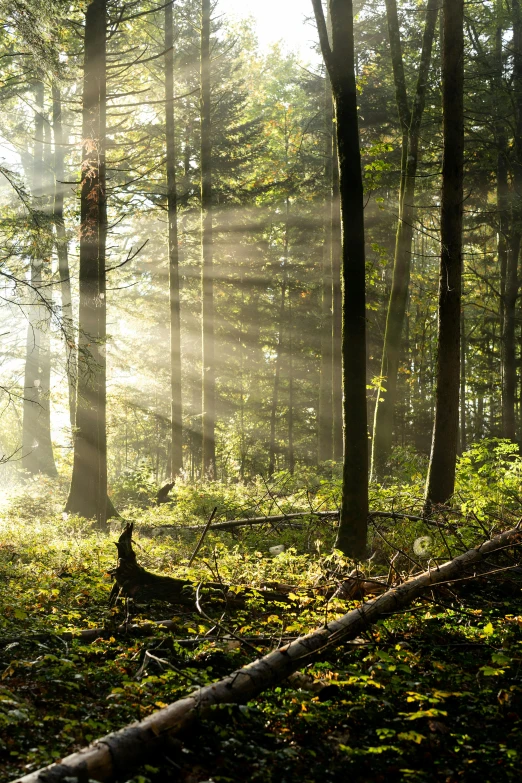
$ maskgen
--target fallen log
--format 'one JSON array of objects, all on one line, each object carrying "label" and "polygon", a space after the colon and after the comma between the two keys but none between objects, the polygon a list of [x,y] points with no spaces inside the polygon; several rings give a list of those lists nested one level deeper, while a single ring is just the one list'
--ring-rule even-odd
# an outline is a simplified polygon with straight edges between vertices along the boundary
[{"label": "fallen log", "polygon": [[444,564],[433,568],[349,612],[342,617],[280,648],[236,671],[219,681],[196,690],[186,697],[117,732],[112,733],[96,741],[88,747],[65,758],[59,763],[17,779],[16,783],[56,783],[68,781],[111,781],[128,771],[133,771],[151,758],[157,763],[160,754],[169,750],[169,741],[194,720],[208,714],[213,705],[248,702],[269,688],[285,680],[326,648],[353,639],[382,617],[398,611],[408,606],[428,589],[469,575],[469,571],[497,551],[522,545],[522,532],[518,527],[496,537]]},{"label": "fallen log", "polygon": [[[210,526],[210,531],[219,530],[228,530],[251,525],[274,524],[284,522],[292,522],[292,520],[310,516],[326,519],[338,517],[339,511],[332,511],[320,512],[308,510],[307,511],[297,512],[272,516],[263,516],[231,520],[215,523]],[[161,525],[155,526],[154,530],[158,531],[165,530],[203,531],[207,525]]]},{"label": "fallen log", "polygon": [[[263,516],[223,521],[210,525],[209,530],[227,530],[254,525],[285,523],[293,527],[293,520],[308,517],[316,517],[320,519],[338,519],[339,511],[319,511],[307,510],[271,516]],[[398,512],[382,512],[376,511],[369,514],[369,519],[380,518],[394,520],[404,520],[425,522],[431,524],[425,517]],[[151,529],[158,532],[172,530],[197,532],[205,530],[206,525],[176,525],[158,525]]]}]

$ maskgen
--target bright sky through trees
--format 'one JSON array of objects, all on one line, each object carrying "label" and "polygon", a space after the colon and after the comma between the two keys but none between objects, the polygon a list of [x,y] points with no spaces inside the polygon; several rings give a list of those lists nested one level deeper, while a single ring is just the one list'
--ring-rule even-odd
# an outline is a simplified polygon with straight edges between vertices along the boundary
[{"label": "bright sky through trees", "polygon": [[315,30],[307,20],[311,17],[312,6],[308,0],[264,0],[260,2],[256,0],[220,0],[217,10],[240,18],[250,16],[254,18],[257,34],[261,47],[265,47],[277,41],[282,40],[287,48],[299,50],[304,59],[308,59],[313,53],[311,48],[316,37]]}]

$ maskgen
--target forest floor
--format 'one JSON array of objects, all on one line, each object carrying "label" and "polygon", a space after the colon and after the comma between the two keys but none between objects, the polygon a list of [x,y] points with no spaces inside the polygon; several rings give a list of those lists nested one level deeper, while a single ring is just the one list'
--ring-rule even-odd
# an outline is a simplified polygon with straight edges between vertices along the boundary
[{"label": "forest floor", "polygon": [[[146,521],[134,538],[138,561],[151,571],[204,582],[210,580],[261,588],[262,582],[273,581],[296,585],[290,602],[265,602],[255,590],[244,607],[228,607],[201,591],[204,617],[193,607],[158,603],[133,606],[133,622],[171,619],[176,629],[138,637],[117,630],[124,618],[124,606],[107,609],[111,583],[108,571],[114,565],[119,522],[107,533],[98,533],[84,520],[47,512],[49,492],[35,481],[34,490],[4,510],[0,519],[0,777],[7,781],[49,763],[221,677],[278,646],[281,639],[305,633],[359,605],[357,601],[327,600],[319,588],[343,578],[353,565],[331,552],[333,523],[310,519],[302,529],[264,527],[210,534],[192,567],[187,564],[198,538],[193,532],[158,536],[150,529],[162,523],[203,522],[214,503],[226,508],[228,519],[243,514],[246,489],[217,489],[215,485],[182,491],[173,505],[155,509],[143,503],[125,508],[125,516]],[[262,783],[311,783],[317,781],[405,781],[519,781],[522,750],[522,579],[517,572],[507,572],[428,595],[409,610],[380,621],[355,643],[328,649],[305,670],[326,687],[310,692],[292,681],[267,692],[249,705],[214,708],[212,716],[194,725],[167,759],[157,759],[132,774],[131,783],[179,780],[185,783],[258,781]],[[392,552],[399,534],[404,558],[396,562],[397,570],[407,574],[419,527],[391,521],[383,534]],[[64,632],[104,626],[106,630],[93,643],[62,639]],[[308,486],[276,500],[286,512],[311,497]],[[384,576],[388,569],[382,546],[364,569],[369,576]],[[217,622],[222,625],[222,639],[204,639]],[[273,558],[267,548],[283,542],[287,550]],[[249,507],[268,513],[267,498]],[[509,528],[508,519],[501,518],[497,526]],[[227,632],[249,641],[241,643]]]}]

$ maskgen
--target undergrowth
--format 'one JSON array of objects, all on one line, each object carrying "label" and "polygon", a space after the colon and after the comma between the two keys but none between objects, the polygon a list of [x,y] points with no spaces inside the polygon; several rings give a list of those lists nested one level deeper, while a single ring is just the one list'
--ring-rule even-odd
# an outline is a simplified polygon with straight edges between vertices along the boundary
[{"label": "undergrowth", "polygon": [[[116,540],[122,523],[114,519],[108,532],[97,532],[89,521],[62,514],[65,485],[43,479],[25,483],[3,508],[0,519],[0,768],[5,781],[50,762],[217,679],[277,646],[282,638],[297,636],[345,613],[358,603],[325,598],[325,586],[343,582],[355,566],[333,550],[335,522],[312,516],[295,521],[300,527],[268,525],[210,533],[192,567],[187,564],[199,536],[182,525],[203,524],[217,505],[219,520],[295,512],[334,510],[339,502],[340,482],[335,465],[325,465],[322,474],[302,470],[295,478],[285,473],[247,485],[179,482],[168,504],[153,507],[154,487],[144,495],[142,475],[127,475],[111,491],[125,519],[135,521],[138,562],[150,570],[199,582],[216,581],[260,589],[265,582],[293,584],[292,603],[264,602],[255,590],[244,608],[225,608],[202,590],[203,615],[190,606],[134,605],[134,621],[171,619],[176,630],[139,639],[117,630],[125,617],[123,605],[107,610]],[[391,616],[369,629],[357,645],[329,649],[307,670],[330,686],[316,694],[285,683],[248,705],[215,708],[211,717],[195,725],[172,756],[136,771],[130,779],[135,783],[167,781],[258,781],[262,783],[330,781],[518,781],[522,748],[522,629],[520,576],[515,569],[488,580],[484,579],[430,595],[402,614]],[[425,521],[374,517],[370,529],[368,560],[359,566],[366,578],[397,579],[444,561],[518,521],[520,512],[521,462],[512,446],[497,440],[473,447],[460,461],[456,494],[452,508]],[[394,480],[372,488],[372,511],[421,515],[424,466],[406,451],[395,454]],[[85,628],[105,628],[93,644],[63,640],[61,633]],[[206,633],[216,635],[216,621],[227,639],[204,639]],[[284,544],[285,551],[272,557],[269,547]]]}]

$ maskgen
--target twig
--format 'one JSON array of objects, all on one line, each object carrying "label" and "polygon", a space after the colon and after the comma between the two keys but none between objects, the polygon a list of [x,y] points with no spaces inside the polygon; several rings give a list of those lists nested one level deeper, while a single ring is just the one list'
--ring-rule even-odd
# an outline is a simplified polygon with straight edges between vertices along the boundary
[{"label": "twig", "polygon": [[190,567],[195,559],[202,545],[215,515],[217,511],[217,507],[214,507],[211,515],[203,530],[198,543],[189,561],[188,566]]},{"label": "twig", "polygon": [[213,619],[208,615],[204,611],[201,606],[199,593],[201,585],[201,582],[196,589],[196,606],[198,613],[210,622],[214,624],[219,630],[223,630],[227,635],[233,638],[250,649],[257,654],[260,652],[255,647],[240,636],[235,634],[220,623]]}]

